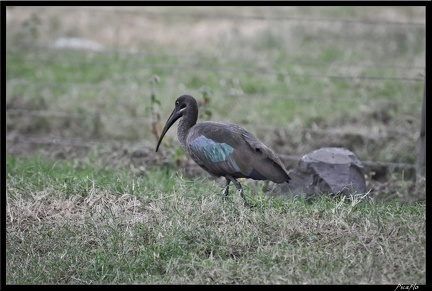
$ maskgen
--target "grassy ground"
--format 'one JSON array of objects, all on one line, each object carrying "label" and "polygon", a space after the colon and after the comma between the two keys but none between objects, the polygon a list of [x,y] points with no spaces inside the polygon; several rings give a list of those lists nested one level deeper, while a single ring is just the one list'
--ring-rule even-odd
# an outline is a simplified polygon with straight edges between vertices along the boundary
[{"label": "grassy ground", "polygon": [[[247,211],[233,186],[228,201],[222,201],[222,181],[212,179],[187,161],[175,138],[175,130],[169,131],[159,154],[155,154],[156,137],[172,109],[174,100],[183,93],[195,94],[201,104],[201,120],[227,120],[243,125],[280,154],[301,156],[320,147],[341,146],[353,151],[360,160],[415,164],[423,89],[425,44],[424,27],[414,24],[424,22],[424,9],[420,7],[315,7],[247,8],[232,10],[222,7],[210,9],[195,7],[169,8],[155,7],[119,8],[128,12],[117,12],[94,9],[34,8],[11,7],[8,11],[6,73],[6,128],[7,132],[6,181],[6,284],[127,284],[239,284],[243,283],[304,284],[425,284],[425,187],[413,187],[414,170],[377,166],[364,167],[371,199],[319,199],[312,203],[299,199],[289,200],[265,196],[255,182],[243,181],[248,201],[258,206]],[[52,45],[59,37],[80,37],[98,41],[104,48],[100,51],[53,49]],[[409,25],[379,24],[383,21],[412,23]],[[290,170],[298,160],[283,160]],[[266,15],[268,19],[253,19],[249,15]],[[299,18],[304,20],[280,20],[281,16]],[[346,21],[324,21],[329,17],[341,18]]]},{"label": "grassy ground", "polygon": [[171,168],[154,169],[149,175],[135,176],[126,171],[100,170],[67,162],[48,162],[39,158],[19,159],[7,156],[7,271],[6,282],[10,284],[106,284],[110,283],[185,284],[387,284],[411,283],[425,284],[425,203],[360,201],[357,197],[350,200],[323,198],[310,204],[303,200],[271,199],[262,195],[252,195],[247,188],[248,199],[257,206],[250,210],[243,207],[239,195],[233,194],[224,203],[221,187],[208,179],[186,179]]}]

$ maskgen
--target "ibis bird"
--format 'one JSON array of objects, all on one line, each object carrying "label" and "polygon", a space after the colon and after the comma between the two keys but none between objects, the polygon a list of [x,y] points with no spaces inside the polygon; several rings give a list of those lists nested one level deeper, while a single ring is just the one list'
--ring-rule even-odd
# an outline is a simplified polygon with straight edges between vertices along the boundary
[{"label": "ibis bird", "polygon": [[182,95],[175,102],[175,107],[168,119],[164,127],[156,147],[157,152],[163,138],[171,126],[180,118],[177,129],[177,136],[182,147],[192,159],[196,163],[203,169],[212,175],[218,177],[224,177],[226,181],[224,192],[225,197],[228,196],[230,182],[234,183],[244,202],[244,207],[249,207],[242,186],[237,180],[239,178],[247,178],[255,180],[270,180],[276,183],[289,182],[290,178],[284,165],[278,156],[258,139],[244,128],[235,124],[227,122],[218,122],[208,121],[197,123],[198,115],[198,104],[194,97],[187,95]]}]

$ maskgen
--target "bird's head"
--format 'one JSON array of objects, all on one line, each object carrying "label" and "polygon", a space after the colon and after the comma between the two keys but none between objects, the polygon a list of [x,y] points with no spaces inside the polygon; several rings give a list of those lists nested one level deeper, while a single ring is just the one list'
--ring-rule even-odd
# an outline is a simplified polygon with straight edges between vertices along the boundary
[{"label": "bird's head", "polygon": [[181,95],[175,102],[175,106],[164,127],[161,135],[157,144],[156,151],[157,152],[161,142],[164,136],[172,125],[180,118],[183,117],[186,119],[186,123],[189,128],[196,124],[198,113],[198,106],[195,98],[189,95]]}]

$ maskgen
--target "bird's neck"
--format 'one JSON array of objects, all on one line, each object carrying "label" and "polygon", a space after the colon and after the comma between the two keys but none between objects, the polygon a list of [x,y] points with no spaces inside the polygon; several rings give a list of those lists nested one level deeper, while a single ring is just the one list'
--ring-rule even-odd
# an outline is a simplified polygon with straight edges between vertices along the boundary
[{"label": "bird's neck", "polygon": [[177,136],[180,143],[184,150],[186,151],[186,140],[190,129],[195,125],[197,120],[196,118],[194,119],[184,118],[184,117],[180,119],[179,122],[177,129]]}]

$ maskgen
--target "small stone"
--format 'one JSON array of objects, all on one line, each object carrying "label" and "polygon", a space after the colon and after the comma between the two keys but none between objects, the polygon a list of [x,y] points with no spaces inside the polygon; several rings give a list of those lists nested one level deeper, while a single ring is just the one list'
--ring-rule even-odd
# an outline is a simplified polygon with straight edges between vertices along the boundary
[{"label": "small stone", "polygon": [[331,193],[344,195],[359,194],[366,193],[366,186],[363,165],[352,152],[344,148],[335,148],[321,148],[303,156],[299,162],[297,167],[288,172],[291,178],[290,183],[276,184],[268,194],[284,196],[290,198],[301,196],[305,197],[325,195]]}]

